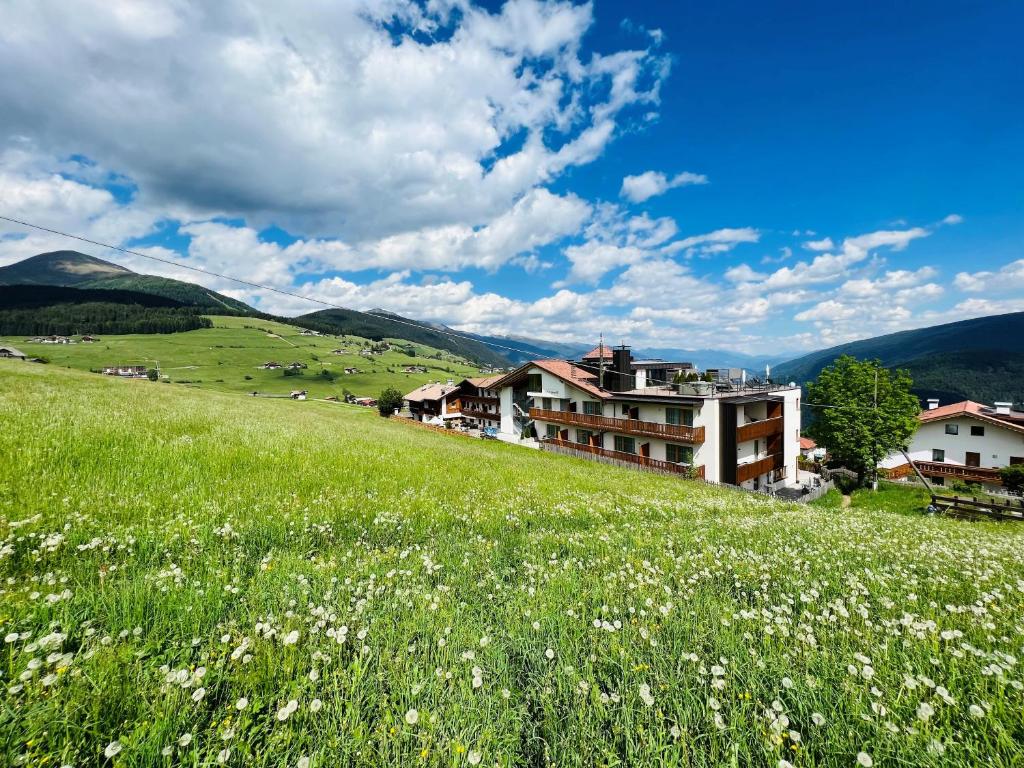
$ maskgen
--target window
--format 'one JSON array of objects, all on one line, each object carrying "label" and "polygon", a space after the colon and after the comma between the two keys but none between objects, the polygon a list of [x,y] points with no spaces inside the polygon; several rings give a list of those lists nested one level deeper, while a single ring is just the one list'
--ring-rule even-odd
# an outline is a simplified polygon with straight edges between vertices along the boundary
[{"label": "window", "polygon": [[940,476],[936,477],[930,477],[931,484],[939,486],[944,486],[944,478]]},{"label": "window", "polygon": [[543,387],[542,382],[542,374],[529,374],[527,378],[527,389],[531,392],[541,392]]},{"label": "window", "polygon": [[628,404],[624,402],[621,406],[621,414],[627,416],[629,415],[630,408]]},{"label": "window", "polygon": [[692,464],[693,458],[693,448],[689,446],[684,446],[672,444],[666,444],[666,461],[679,464]]},{"label": "window", "polygon": [[583,401],[583,413],[587,415],[601,415],[601,403],[593,401]]},{"label": "window", "polygon": [[632,454],[636,453],[634,438],[616,435],[614,438],[614,450],[620,452]]},{"label": "window", "polygon": [[944,462],[945,458],[945,453],[943,449],[932,449],[932,462]]},{"label": "window", "polygon": [[985,427],[978,425],[971,425],[970,432],[971,436],[985,436]]},{"label": "window", "polygon": [[666,418],[666,424],[672,425],[693,426],[693,411],[690,409],[683,409],[670,407],[665,410]]},{"label": "window", "polygon": [[945,434],[950,435],[958,435],[958,424],[945,424]]},{"label": "window", "polygon": [[576,439],[577,443],[584,444],[589,444],[591,438],[595,433],[589,430],[577,429],[576,432]]},{"label": "window", "polygon": [[1017,465],[1024,464],[1024,457],[1020,457],[1011,456],[1009,459],[1009,465]]},{"label": "window", "polygon": [[546,434],[547,438],[558,438],[558,426],[554,424],[546,424]]}]

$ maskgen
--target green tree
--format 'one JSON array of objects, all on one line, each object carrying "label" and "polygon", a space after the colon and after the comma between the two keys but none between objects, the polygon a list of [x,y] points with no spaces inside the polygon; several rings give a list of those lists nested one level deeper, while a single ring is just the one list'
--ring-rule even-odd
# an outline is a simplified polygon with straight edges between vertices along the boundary
[{"label": "green tree", "polygon": [[862,477],[875,476],[878,462],[892,451],[906,449],[918,425],[919,401],[910,391],[913,383],[907,370],[889,371],[878,360],[862,361],[844,354],[822,371],[815,382],[808,384],[807,399],[813,406],[814,419],[808,430],[811,437],[826,447],[835,463],[858,472]]},{"label": "green tree", "polygon": [[1019,495],[1024,495],[1024,464],[1016,464],[1003,467],[998,470],[1003,484],[1007,491]]},{"label": "green tree", "polygon": [[378,410],[381,416],[389,418],[396,409],[400,409],[403,405],[404,399],[403,394],[398,390],[392,387],[388,387],[379,394],[377,401]]},{"label": "green tree", "polygon": [[154,368],[147,369],[147,378],[151,381],[157,381],[159,375],[158,371]]}]

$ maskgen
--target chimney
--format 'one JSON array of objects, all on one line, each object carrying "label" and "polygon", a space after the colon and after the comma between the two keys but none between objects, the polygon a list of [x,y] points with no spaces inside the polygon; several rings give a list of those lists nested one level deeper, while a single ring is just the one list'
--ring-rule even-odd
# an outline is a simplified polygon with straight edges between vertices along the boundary
[{"label": "chimney", "polygon": [[622,391],[634,388],[632,385],[631,366],[632,356],[629,347],[623,345],[618,348],[613,349],[612,353],[613,363],[613,374],[610,378],[609,387],[612,391]]},{"label": "chimney", "polygon": [[995,402],[994,405],[996,414],[1001,415],[1009,415],[1011,410],[1012,404],[1011,402]]},{"label": "chimney", "polygon": [[939,398],[931,398],[927,400],[927,406],[928,410],[933,410],[938,408],[939,404]]}]

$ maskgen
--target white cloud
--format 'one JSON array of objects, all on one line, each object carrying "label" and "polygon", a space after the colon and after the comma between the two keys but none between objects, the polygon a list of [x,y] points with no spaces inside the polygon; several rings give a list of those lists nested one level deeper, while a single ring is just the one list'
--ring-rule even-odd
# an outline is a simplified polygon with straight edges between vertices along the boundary
[{"label": "white cloud", "polygon": [[1024,258],[1008,263],[997,271],[959,272],[954,279],[954,286],[962,291],[971,293],[988,292],[1004,292],[1024,289]]},{"label": "white cloud", "polygon": [[767,275],[755,271],[748,264],[741,264],[727,270],[724,274],[725,278],[731,282],[738,283],[759,281],[764,279]]},{"label": "white cloud", "polygon": [[809,241],[804,243],[804,247],[813,251],[828,251],[834,249],[835,247],[834,243],[831,238],[827,237],[816,241]]},{"label": "white cloud", "polygon": [[741,228],[723,228],[704,234],[687,237],[671,243],[664,249],[664,253],[673,254],[682,252],[691,256],[697,254],[709,255],[727,252],[739,245],[745,243],[757,243],[761,237],[758,230],[748,227]]},{"label": "white cloud", "polygon": [[[129,4],[93,0],[71,5],[45,0],[7,4],[0,32],[0,103],[5,104],[1,142],[29,134],[43,152],[58,156],[84,154],[135,179],[145,204],[173,204],[190,210],[192,220],[218,214],[243,216],[256,228],[274,222],[296,233],[336,235],[353,242],[446,225],[481,226],[501,215],[535,187],[548,183],[569,167],[598,158],[615,135],[624,110],[656,109],[668,59],[649,49],[583,56],[580,43],[593,21],[591,5],[551,0],[512,0],[494,14],[462,2],[454,15],[450,3],[364,0],[286,6],[275,2],[158,0]],[[391,34],[401,26],[422,30],[419,36]]]},{"label": "white cloud", "polygon": [[961,215],[957,214],[950,214],[942,219],[942,223],[946,225],[954,225],[962,223],[964,219]]},{"label": "white cloud", "polygon": [[643,202],[655,196],[660,195],[673,188],[690,185],[700,185],[708,183],[706,175],[687,172],[682,172],[670,178],[661,172],[653,171],[648,171],[638,175],[630,175],[623,178],[620,192],[621,196],[635,203]]}]

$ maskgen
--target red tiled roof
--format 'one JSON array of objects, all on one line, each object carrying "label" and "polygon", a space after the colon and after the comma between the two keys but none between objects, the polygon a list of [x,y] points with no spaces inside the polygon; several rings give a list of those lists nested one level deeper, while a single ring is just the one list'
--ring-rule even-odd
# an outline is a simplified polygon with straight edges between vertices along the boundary
[{"label": "red tiled roof", "polygon": [[532,367],[539,368],[587,392],[597,398],[602,399],[608,398],[610,394],[597,386],[597,376],[590,372],[576,365],[562,360],[545,359],[529,361],[510,373],[504,376],[495,384],[500,387],[519,378],[522,373]]},{"label": "red tiled roof", "polygon": [[809,438],[805,437],[800,437],[800,450],[810,450],[814,449],[818,446],[815,441]]},{"label": "red tiled roof", "polygon": [[613,355],[610,347],[606,345],[600,345],[581,357],[581,359],[599,359],[603,358],[608,359],[612,359]]},{"label": "red tiled roof", "polygon": [[966,416],[1008,428],[1017,431],[1024,432],[1024,426],[1013,419],[1005,418],[1000,415],[995,414],[994,410],[988,406],[969,400],[959,402],[922,411],[919,415],[919,420],[923,423],[941,420],[958,416]]}]

